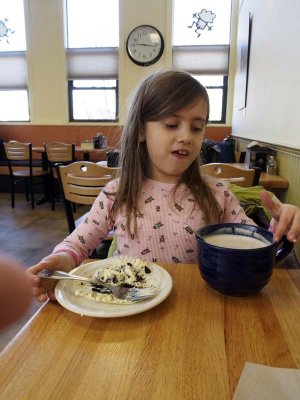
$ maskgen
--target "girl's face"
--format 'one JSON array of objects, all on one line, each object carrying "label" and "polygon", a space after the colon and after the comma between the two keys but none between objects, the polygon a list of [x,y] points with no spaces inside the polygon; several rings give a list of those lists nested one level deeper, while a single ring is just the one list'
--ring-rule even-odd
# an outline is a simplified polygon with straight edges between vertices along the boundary
[{"label": "girl's face", "polygon": [[140,135],[140,140],[146,142],[149,161],[149,178],[164,183],[178,183],[183,173],[199,155],[206,127],[205,123],[208,112],[206,102],[202,100],[192,106],[182,109],[175,113],[159,121],[149,122],[145,122],[145,131]]}]

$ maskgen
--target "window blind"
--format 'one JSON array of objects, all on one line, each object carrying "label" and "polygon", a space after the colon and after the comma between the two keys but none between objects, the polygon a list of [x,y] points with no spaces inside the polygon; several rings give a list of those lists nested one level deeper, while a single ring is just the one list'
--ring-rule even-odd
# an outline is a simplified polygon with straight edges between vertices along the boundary
[{"label": "window blind", "polygon": [[72,80],[77,79],[99,79],[103,78],[108,79],[118,79],[118,47],[106,47],[104,48],[77,48],[67,49],[68,79]]},{"label": "window blind", "polygon": [[0,89],[27,89],[27,70],[26,51],[14,51],[12,52],[0,52]]},{"label": "window blind", "polygon": [[189,71],[190,73],[207,75],[211,74],[228,75],[229,51],[229,45],[194,45],[192,46],[173,46],[173,67],[179,69]]}]

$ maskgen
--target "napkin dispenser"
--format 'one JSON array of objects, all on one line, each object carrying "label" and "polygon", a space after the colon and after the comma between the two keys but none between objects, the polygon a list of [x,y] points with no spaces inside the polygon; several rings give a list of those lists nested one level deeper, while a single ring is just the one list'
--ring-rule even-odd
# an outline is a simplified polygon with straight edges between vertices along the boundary
[{"label": "napkin dispenser", "polygon": [[86,140],[82,141],[80,145],[81,149],[87,149],[89,150],[94,149],[94,143],[90,141]]},{"label": "napkin dispenser", "polygon": [[248,168],[258,167],[262,170],[260,171],[266,172],[267,164],[268,159],[270,155],[275,156],[275,151],[268,147],[259,145],[257,142],[251,142],[247,147],[246,159],[245,161]]},{"label": "napkin dispenser", "polygon": [[96,137],[93,138],[94,146],[95,149],[101,149],[107,147],[107,140],[105,136],[101,134],[98,133]]}]

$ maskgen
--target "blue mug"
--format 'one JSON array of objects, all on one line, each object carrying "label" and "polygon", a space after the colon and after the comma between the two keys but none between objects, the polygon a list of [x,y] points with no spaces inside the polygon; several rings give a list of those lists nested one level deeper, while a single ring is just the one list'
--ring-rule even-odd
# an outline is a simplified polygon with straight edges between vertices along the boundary
[{"label": "blue mug", "polygon": [[198,246],[198,263],[201,275],[206,282],[214,289],[223,294],[231,296],[247,296],[258,292],[268,283],[271,278],[273,267],[280,261],[288,255],[293,248],[293,243],[289,242],[285,236],[278,243],[273,241],[273,236],[271,232],[261,227],[244,224],[226,223],[228,224],[217,224],[209,225],[197,230],[196,235]]}]

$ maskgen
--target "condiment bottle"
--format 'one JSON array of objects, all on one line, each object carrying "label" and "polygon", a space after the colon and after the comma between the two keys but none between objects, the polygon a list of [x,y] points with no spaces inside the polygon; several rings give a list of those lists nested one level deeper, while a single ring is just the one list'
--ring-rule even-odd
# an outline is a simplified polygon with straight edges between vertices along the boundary
[{"label": "condiment bottle", "polygon": [[277,167],[275,158],[273,157],[275,156],[269,156],[268,162],[267,165],[267,173],[272,175],[276,175],[276,167]]}]

